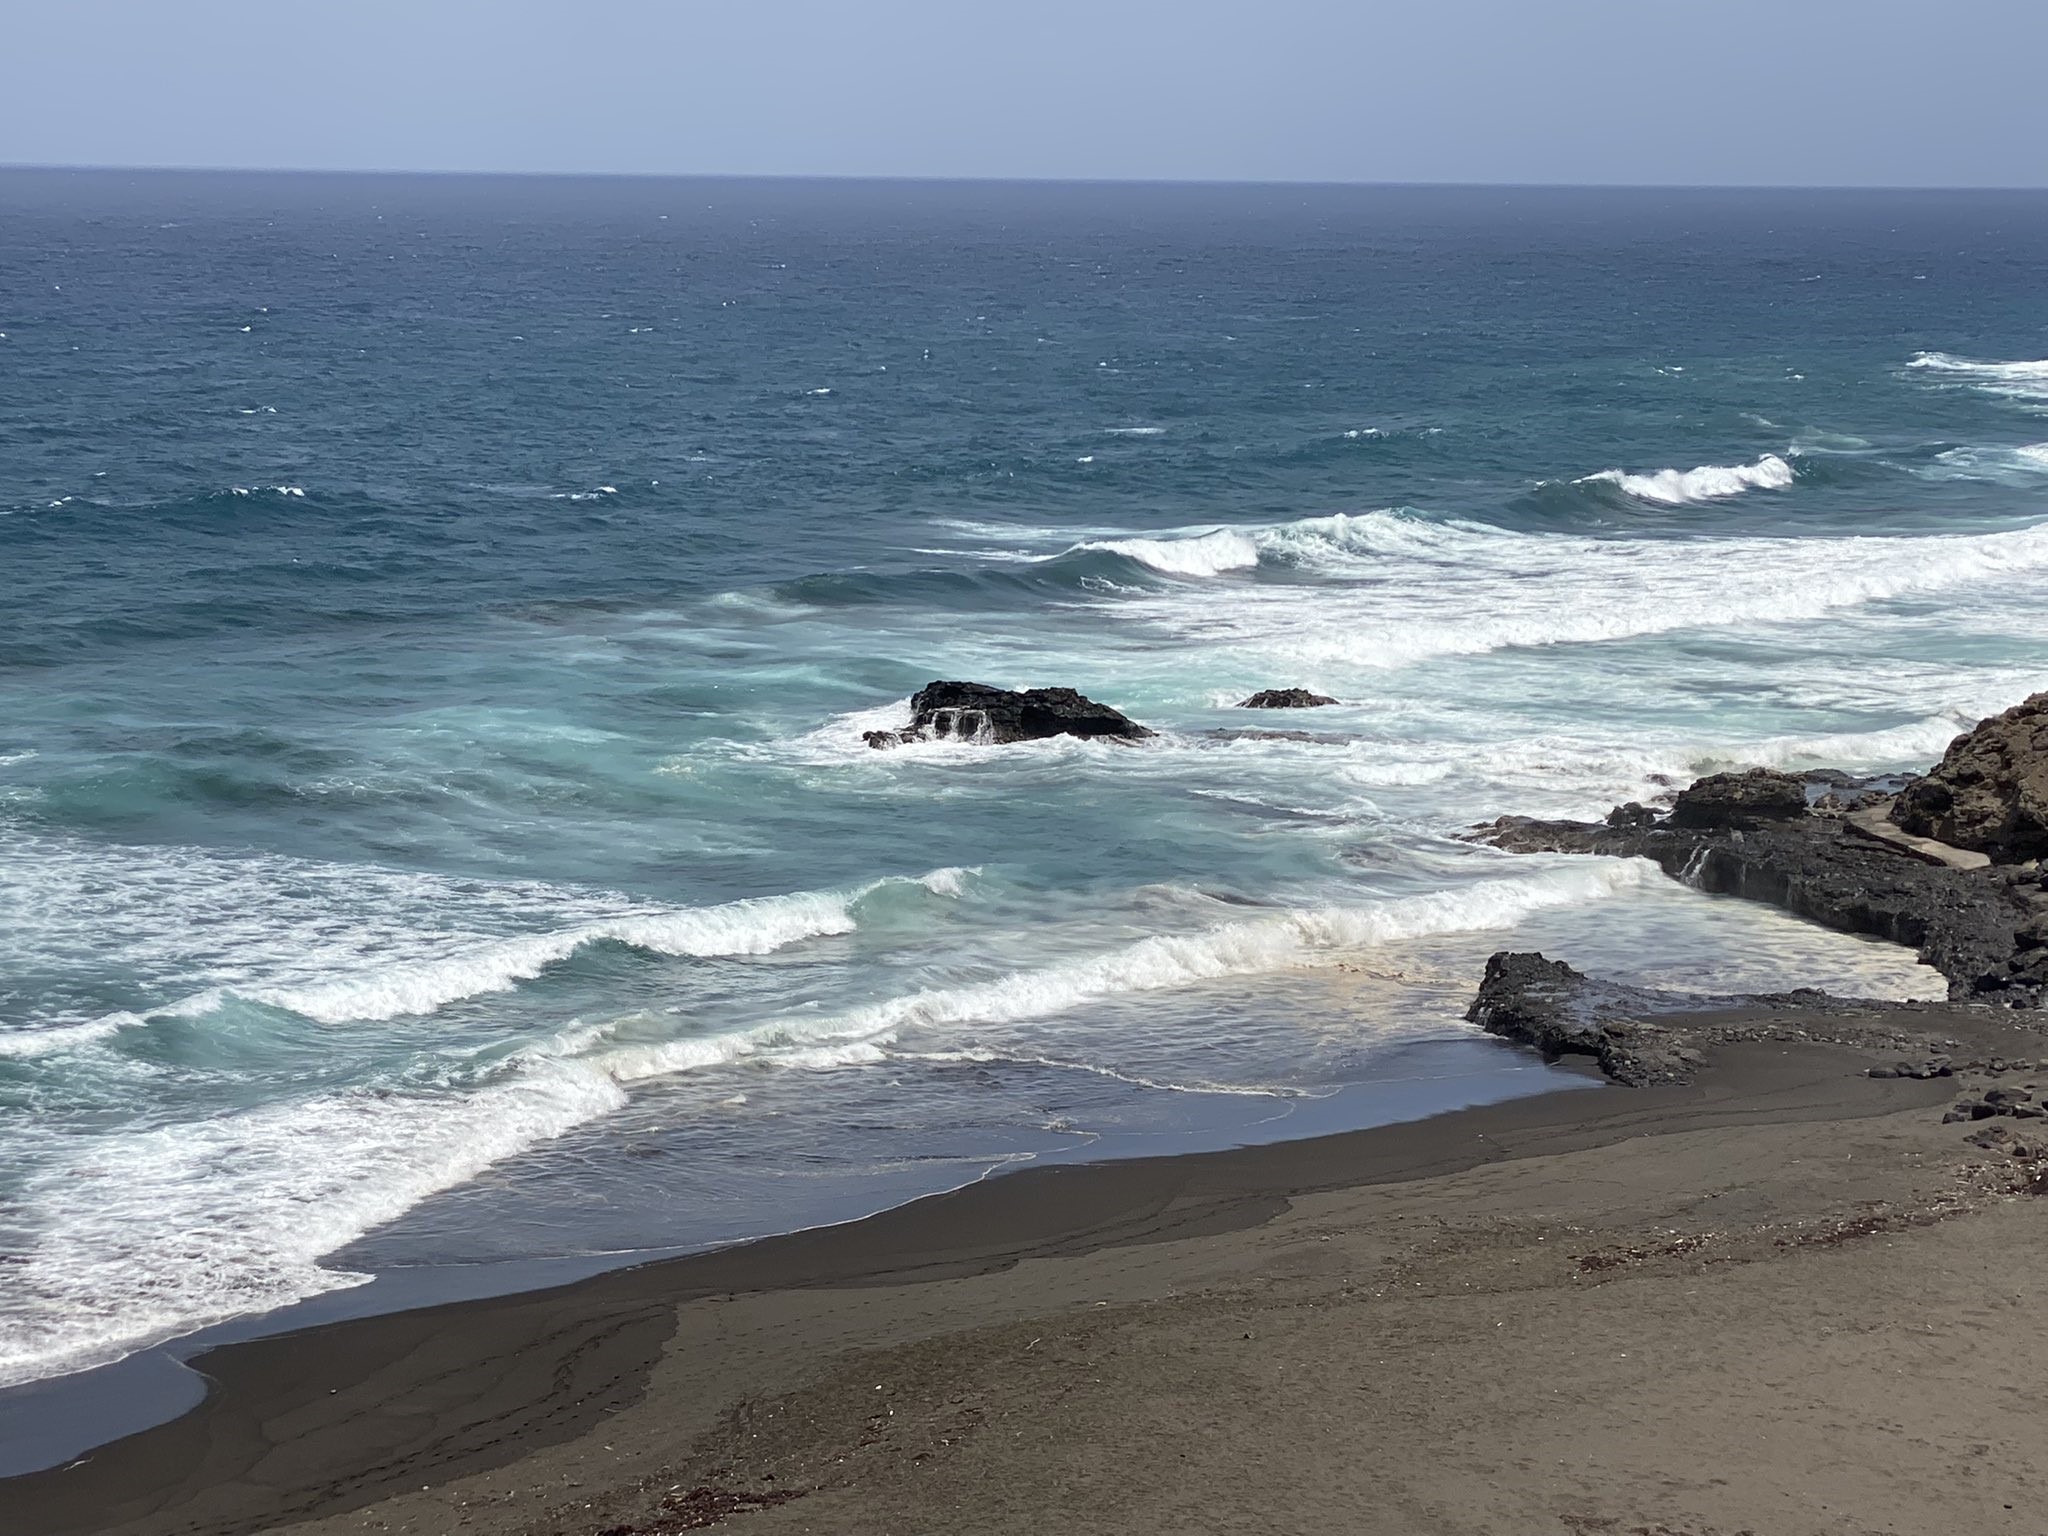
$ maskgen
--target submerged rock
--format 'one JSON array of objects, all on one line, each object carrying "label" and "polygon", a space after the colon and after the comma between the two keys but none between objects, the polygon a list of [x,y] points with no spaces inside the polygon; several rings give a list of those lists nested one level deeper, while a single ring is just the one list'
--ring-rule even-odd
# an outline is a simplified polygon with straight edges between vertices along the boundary
[{"label": "submerged rock", "polygon": [[1262,690],[1243,700],[1235,707],[1255,709],[1285,709],[1323,707],[1340,703],[1337,699],[1297,687],[1291,688]]},{"label": "submerged rock", "polygon": [[1904,831],[1986,854],[1999,863],[2019,863],[2048,857],[2048,692],[2034,694],[2015,707],[1983,721],[1951,742],[1939,765],[1901,792],[1892,807],[1891,820]]},{"label": "submerged rock", "polygon": [[905,730],[863,732],[867,745],[879,749],[926,740],[950,740],[999,745],[1063,735],[1134,742],[1157,734],[1109,706],[1094,702],[1071,688],[1047,688],[1013,691],[971,682],[936,681],[919,690],[911,702],[912,720]]}]

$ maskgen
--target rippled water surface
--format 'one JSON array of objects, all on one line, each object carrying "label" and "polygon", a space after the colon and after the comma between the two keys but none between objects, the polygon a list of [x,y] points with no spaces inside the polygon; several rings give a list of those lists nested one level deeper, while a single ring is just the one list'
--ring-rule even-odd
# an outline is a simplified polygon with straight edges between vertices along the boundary
[{"label": "rippled water surface", "polygon": [[[2048,318],[2037,279],[2048,209],[2041,195],[1770,194],[224,178],[0,172],[0,1384],[36,1379],[406,1265],[632,1250],[746,1237],[959,1182],[1015,1158],[1165,1144],[1191,1124],[1265,1135],[1351,1084],[1416,1108],[1540,1087],[1544,1072],[1459,1020],[1486,953],[1530,944],[1615,975],[1707,988],[1812,984],[1898,996],[1939,991],[1907,955],[1694,894],[1633,863],[1504,858],[1455,835],[1503,811],[1590,814],[1717,765],[1922,765],[1960,726],[2040,685],[2048,640]],[[1076,686],[1161,730],[1148,746],[864,747],[931,678]],[[1233,700],[1292,685],[1344,701],[1308,715],[1249,716]]]}]

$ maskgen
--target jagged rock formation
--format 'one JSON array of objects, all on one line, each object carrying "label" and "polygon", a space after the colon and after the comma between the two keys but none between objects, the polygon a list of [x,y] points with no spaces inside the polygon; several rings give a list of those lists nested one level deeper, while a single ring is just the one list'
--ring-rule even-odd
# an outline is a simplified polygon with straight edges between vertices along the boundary
[{"label": "jagged rock formation", "polygon": [[1892,821],[1907,832],[1985,853],[1998,863],[2020,863],[2048,857],[2048,692],[2035,694],[2013,708],[1981,722],[1951,743],[1938,766],[1900,792],[1892,808]]},{"label": "jagged rock formation", "polygon": [[[2048,897],[2039,868],[1956,869],[1861,835],[1837,811],[1807,809],[1794,816],[1775,814],[1787,802],[1785,775],[1772,775],[1769,782],[1746,775],[1709,780],[1677,797],[1679,805],[1692,805],[1683,823],[1676,807],[1668,818],[1640,805],[1619,806],[1604,823],[1550,822],[1508,816],[1477,833],[1480,839],[1514,852],[1577,852],[1652,859],[1669,874],[1705,891],[1763,901],[1840,931],[1873,935],[1910,947],[1948,979],[1953,999],[1992,998],[2018,1005],[2038,1004],[2048,992]],[[1744,785],[1732,790],[1725,780],[1739,777]]]},{"label": "jagged rock formation", "polygon": [[1046,688],[1012,691],[972,682],[936,681],[919,690],[911,701],[912,721],[906,729],[867,731],[862,736],[869,746],[880,749],[926,740],[955,740],[985,744],[1006,744],[1063,735],[1134,742],[1156,734],[1113,708],[1092,701],[1071,688]]}]

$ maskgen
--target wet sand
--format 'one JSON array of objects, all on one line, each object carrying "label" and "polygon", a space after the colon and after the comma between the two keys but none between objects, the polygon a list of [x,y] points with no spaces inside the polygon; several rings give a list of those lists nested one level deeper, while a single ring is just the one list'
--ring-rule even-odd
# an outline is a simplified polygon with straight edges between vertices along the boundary
[{"label": "wet sand", "polygon": [[[1940,1114],[1959,1082],[1864,1077],[1884,1049],[1786,1040],[1719,1046],[1693,1085],[1548,1094],[1345,1135],[1174,1158],[1025,1170],[851,1224],[601,1276],[563,1289],[354,1321],[224,1348],[194,1362],[215,1384],[201,1409],[58,1470],[0,1483],[0,1532],[11,1535],[292,1532],[663,1533],[716,1525],[752,1532],[1088,1532],[1653,1533],[1657,1536],[2048,1530],[2048,1211],[2032,1161],[1975,1146]],[[2023,1015],[1931,1005],[1910,1024],[1985,1057],[2048,1058]]]}]

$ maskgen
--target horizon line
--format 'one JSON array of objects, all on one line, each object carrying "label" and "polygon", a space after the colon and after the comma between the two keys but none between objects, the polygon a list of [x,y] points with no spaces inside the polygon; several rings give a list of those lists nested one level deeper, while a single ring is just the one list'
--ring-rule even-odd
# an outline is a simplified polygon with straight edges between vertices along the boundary
[{"label": "horizon line", "polygon": [[882,172],[493,170],[435,168],[335,167],[0,161],[0,172],[97,174],[347,177],[529,181],[675,181],[883,183],[903,185],[1173,187],[1345,189],[1449,189],[1535,191],[2014,193],[2048,193],[2048,181],[2032,184],[1997,183],[1765,182],[1529,181],[1474,179],[1363,179],[1160,176],[961,175]]}]

